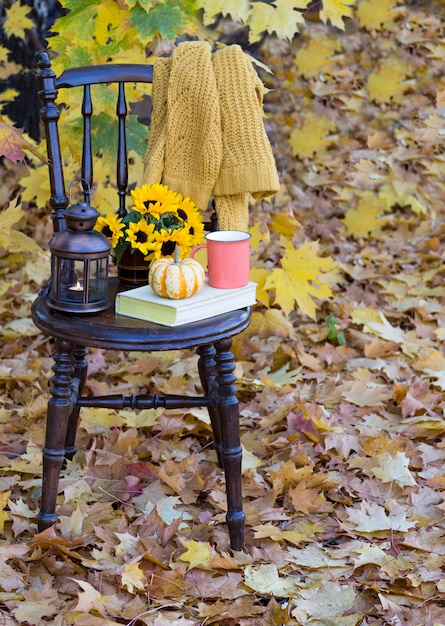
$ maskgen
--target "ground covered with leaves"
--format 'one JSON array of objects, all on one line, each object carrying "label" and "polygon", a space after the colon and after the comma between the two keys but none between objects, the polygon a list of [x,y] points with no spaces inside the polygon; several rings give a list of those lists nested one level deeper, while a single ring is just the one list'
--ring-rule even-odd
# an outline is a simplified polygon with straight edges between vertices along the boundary
[{"label": "ground covered with leaves", "polygon": [[[445,107],[443,13],[439,2],[384,11],[391,3],[380,2],[381,12],[362,16],[344,34],[313,23],[293,44],[270,41],[261,53],[275,75],[263,77],[272,91],[267,98],[267,123],[284,186],[272,204],[252,205],[254,264],[260,280],[262,267],[284,269],[281,279],[294,287],[296,269],[279,263],[306,242],[317,242],[322,254],[336,263],[326,276],[334,297],[321,299],[312,317],[298,309],[289,313],[278,282],[274,289],[263,289],[250,328],[234,341],[242,416],[243,482],[247,529],[245,553],[231,553],[224,518],[226,488],[211,445],[211,431],[206,410],[121,412],[83,409],[78,438],[79,453],[62,474],[57,526],[36,535],[45,413],[52,362],[52,346],[30,321],[30,304],[48,272],[48,255],[5,252],[0,256],[2,341],[1,353],[0,462],[0,624],[104,626],[111,624],[256,626],[265,624],[325,626],[386,625],[445,625],[445,438],[444,399],[445,275],[443,143]],[[88,393],[131,393],[150,384],[165,392],[196,392],[199,384],[194,354],[127,354],[90,351]],[[31,207],[22,227],[44,244],[50,233],[47,211]],[[14,185],[17,171],[7,166],[2,172],[3,188]],[[302,285],[311,272],[308,254],[302,256]]]}]

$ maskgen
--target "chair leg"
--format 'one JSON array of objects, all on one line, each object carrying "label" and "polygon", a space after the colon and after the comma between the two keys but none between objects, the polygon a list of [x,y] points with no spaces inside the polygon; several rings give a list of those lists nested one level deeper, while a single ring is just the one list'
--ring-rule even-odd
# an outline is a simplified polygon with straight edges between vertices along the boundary
[{"label": "chair leg", "polygon": [[[88,354],[88,350],[82,346],[76,346],[73,351],[73,355],[74,359],[73,363],[74,369],[74,377],[79,380],[78,395],[82,395],[86,380],[87,374],[87,363],[85,358]],[[65,445],[65,458],[72,460],[78,450],[75,445],[75,441],[78,423],[80,411],[80,407],[76,406],[72,411],[69,417]]]},{"label": "chair leg", "polygon": [[233,374],[235,367],[234,356],[230,350],[232,341],[229,337],[215,343],[216,353],[215,357],[216,363],[216,385],[212,394],[214,401],[213,403],[219,419],[221,439],[221,454],[223,469],[225,474],[228,510],[226,517],[232,550],[240,551],[244,549],[244,535],[245,515],[242,508],[242,493],[241,472],[242,450],[240,442],[239,417],[239,406],[236,394],[236,388],[234,384],[236,378]]},{"label": "chair leg", "polygon": [[[216,366],[215,356],[216,351],[213,345],[205,345],[196,349],[199,356],[198,367],[199,374],[202,386],[205,394],[210,396],[215,386]],[[221,431],[218,414],[214,406],[210,405],[208,409],[210,419],[212,428],[214,441],[213,445],[217,455],[219,467],[223,468],[221,453]]]},{"label": "chair leg", "polygon": [[72,376],[74,371],[72,354],[73,346],[70,342],[63,340],[56,340],[56,349],[53,368],[54,374],[52,378],[51,398],[48,404],[45,444],[43,450],[43,472],[41,505],[38,517],[38,531],[42,531],[56,522],[57,518],[55,512],[60,472],[65,458],[65,444],[69,418],[73,410],[74,404],[72,381]]}]

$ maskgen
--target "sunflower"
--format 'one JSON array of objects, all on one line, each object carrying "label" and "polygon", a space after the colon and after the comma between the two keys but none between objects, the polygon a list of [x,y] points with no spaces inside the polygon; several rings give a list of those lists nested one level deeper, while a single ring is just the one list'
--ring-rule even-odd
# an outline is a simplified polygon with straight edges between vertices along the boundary
[{"label": "sunflower", "polygon": [[190,216],[195,214],[200,215],[199,211],[193,201],[189,197],[185,197],[180,203],[176,210],[176,214],[182,222],[186,222]]},{"label": "sunflower", "polygon": [[189,197],[185,197],[176,211],[176,214],[191,237],[191,246],[201,244],[204,234],[204,225],[202,221],[202,217],[194,202]]},{"label": "sunflower", "polygon": [[193,246],[201,244],[204,236],[204,225],[201,218],[200,213],[196,212],[194,213],[190,213],[185,229],[186,229],[191,238],[191,246]]},{"label": "sunflower", "polygon": [[116,247],[121,236],[122,236],[126,226],[122,221],[122,219],[111,213],[109,213],[105,216],[99,216],[96,222],[94,229],[99,232],[101,232],[104,236],[108,238],[113,248]]},{"label": "sunflower", "polygon": [[181,259],[189,255],[191,244],[191,238],[186,229],[184,228],[180,228],[175,230],[168,229],[163,229],[160,231],[154,233],[154,244],[152,248],[154,253],[154,258],[157,259],[161,257],[173,255],[175,250],[176,246],[180,246],[180,253]]},{"label": "sunflower", "polygon": [[161,184],[154,184],[152,185],[143,185],[130,192],[134,201],[134,210],[143,215],[149,214],[158,219],[163,213],[174,212],[181,201],[181,196],[170,189],[166,186]]},{"label": "sunflower", "polygon": [[191,199],[173,191],[166,186],[161,184],[139,186],[130,192],[134,203],[131,210],[122,218],[110,214],[97,220],[96,229],[105,234],[109,239],[114,249],[114,255],[117,263],[119,264],[126,250],[139,251],[146,257],[146,261],[174,254],[177,245],[180,249],[181,258],[187,257],[192,247],[201,243],[204,232],[204,227],[201,214]]},{"label": "sunflower", "polygon": [[139,250],[146,256],[152,250],[154,241],[153,234],[155,229],[155,225],[151,223],[149,225],[143,218],[137,222],[132,222],[128,224],[125,241],[129,242],[132,248]]}]

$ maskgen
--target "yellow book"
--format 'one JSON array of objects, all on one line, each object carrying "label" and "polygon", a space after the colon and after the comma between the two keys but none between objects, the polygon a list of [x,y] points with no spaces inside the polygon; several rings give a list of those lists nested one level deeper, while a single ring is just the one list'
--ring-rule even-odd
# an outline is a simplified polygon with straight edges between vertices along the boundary
[{"label": "yellow book", "polygon": [[176,300],[159,296],[147,285],[119,293],[116,297],[116,313],[125,316],[157,323],[168,326],[175,326],[205,319],[235,310],[254,305],[256,301],[256,283],[250,282],[244,287],[233,289],[219,289],[211,287],[207,283],[192,297]]}]

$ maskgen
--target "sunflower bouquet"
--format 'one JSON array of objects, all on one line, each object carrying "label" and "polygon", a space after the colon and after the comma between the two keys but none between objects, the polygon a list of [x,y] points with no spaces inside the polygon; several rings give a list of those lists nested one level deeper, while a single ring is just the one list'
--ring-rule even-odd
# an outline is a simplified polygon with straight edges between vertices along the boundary
[{"label": "sunflower bouquet", "polygon": [[176,246],[179,246],[181,258],[189,256],[191,249],[202,242],[204,231],[204,226],[200,212],[191,199],[173,191],[166,186],[161,184],[143,185],[131,191],[133,202],[133,208],[122,218],[110,213],[97,219],[95,229],[105,235],[109,240],[113,248],[116,261],[119,262],[125,250],[140,251],[148,262],[166,256],[170,256],[174,254]]}]

